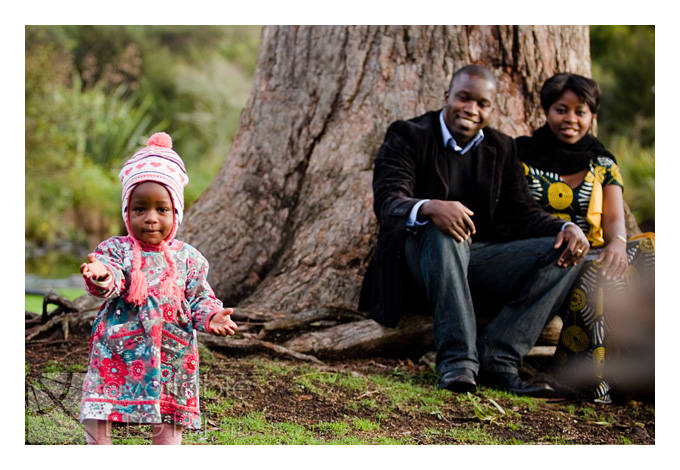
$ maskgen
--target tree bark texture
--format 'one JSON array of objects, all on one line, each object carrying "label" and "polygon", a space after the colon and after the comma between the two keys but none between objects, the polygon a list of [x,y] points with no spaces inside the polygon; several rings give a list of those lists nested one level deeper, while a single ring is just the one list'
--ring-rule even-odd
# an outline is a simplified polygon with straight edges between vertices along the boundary
[{"label": "tree bark texture", "polygon": [[562,70],[590,76],[589,34],[587,26],[273,26],[264,28],[252,90],[227,159],[209,188],[188,210],[178,237],[197,247],[211,263],[210,281],[218,297],[228,305],[292,313],[328,306],[352,309],[357,305],[361,282],[374,247],[378,224],[372,209],[372,164],[388,125],[396,119],[408,119],[440,107],[454,70],[471,62],[487,66],[499,80],[498,107],[491,125],[513,136],[526,134],[543,122],[538,93],[544,80]]}]

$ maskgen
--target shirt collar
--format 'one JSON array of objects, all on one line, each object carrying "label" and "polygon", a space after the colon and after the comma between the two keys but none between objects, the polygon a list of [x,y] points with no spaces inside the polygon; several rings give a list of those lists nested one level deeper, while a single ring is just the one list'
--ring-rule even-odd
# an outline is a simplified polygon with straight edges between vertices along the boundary
[{"label": "shirt collar", "polygon": [[477,135],[463,148],[458,145],[448,129],[445,123],[443,115],[444,115],[444,111],[442,110],[439,117],[442,133],[443,138],[443,142],[445,147],[450,146],[456,151],[463,155],[469,151],[470,149],[474,148],[483,140],[484,136],[483,130],[480,129]]}]

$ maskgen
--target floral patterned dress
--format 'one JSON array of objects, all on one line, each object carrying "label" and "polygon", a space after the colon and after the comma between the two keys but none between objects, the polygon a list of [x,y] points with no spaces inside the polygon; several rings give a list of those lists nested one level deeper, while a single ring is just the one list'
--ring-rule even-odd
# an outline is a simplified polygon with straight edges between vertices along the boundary
[{"label": "floral patterned dress", "polygon": [[[653,237],[629,240],[627,246],[629,268],[623,280],[607,281],[601,274],[602,265],[594,261],[599,257],[603,244],[601,225],[593,221],[599,219],[591,214],[599,209],[590,204],[597,193],[601,194],[601,188],[608,185],[624,186],[618,166],[610,157],[599,157],[592,161],[583,182],[576,188],[569,187],[558,174],[539,170],[524,164],[525,172],[533,196],[545,210],[562,219],[577,223],[588,237],[592,248],[587,256],[580,275],[574,284],[565,304],[560,311],[563,327],[555,355],[556,361],[563,366],[564,372],[572,381],[591,389],[594,402],[611,403],[611,385],[605,376],[605,349],[609,360],[614,359],[620,352],[620,345],[614,343],[608,334],[616,312],[608,312],[605,291],[610,298],[620,299],[634,291],[641,278],[653,279],[655,258]],[[585,375],[581,366],[584,362],[590,364]]]},{"label": "floral patterned dress", "polygon": [[97,259],[111,270],[113,281],[104,288],[89,280],[86,287],[91,294],[106,299],[94,322],[90,346],[89,365],[83,388],[80,419],[105,420],[132,423],[172,423],[194,429],[200,428],[199,397],[199,361],[195,331],[206,331],[211,316],[223,309],[221,301],[217,299],[207,281],[208,263],[198,250],[178,240],[169,241],[169,247],[177,268],[177,283],[184,287],[185,297],[179,310],[174,299],[159,294],[160,279],[168,266],[164,253],[150,245],[143,248],[141,269],[148,282],[148,298],[145,305],[137,307],[125,302],[123,294],[130,278],[133,240],[130,236],[111,238],[101,243],[94,252]]}]

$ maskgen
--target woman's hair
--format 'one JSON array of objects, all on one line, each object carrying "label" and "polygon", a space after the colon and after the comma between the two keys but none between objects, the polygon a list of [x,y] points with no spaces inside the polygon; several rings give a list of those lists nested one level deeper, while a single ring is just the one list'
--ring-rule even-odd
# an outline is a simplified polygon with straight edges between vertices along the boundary
[{"label": "woman's hair", "polygon": [[601,96],[601,90],[598,84],[593,80],[576,74],[568,73],[560,73],[546,80],[542,87],[540,94],[541,106],[547,112],[552,104],[559,99],[566,90],[570,90],[586,103],[593,114],[598,112]]}]

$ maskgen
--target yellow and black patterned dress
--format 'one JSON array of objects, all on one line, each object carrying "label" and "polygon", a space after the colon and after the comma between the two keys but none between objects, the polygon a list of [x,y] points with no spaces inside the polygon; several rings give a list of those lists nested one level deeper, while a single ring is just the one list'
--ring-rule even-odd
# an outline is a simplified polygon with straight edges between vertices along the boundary
[{"label": "yellow and black patterned dress", "polygon": [[614,315],[607,312],[607,306],[616,304],[612,299],[622,298],[621,294],[630,292],[640,275],[648,279],[654,272],[654,238],[649,236],[637,239],[629,239],[627,246],[629,268],[623,280],[607,281],[601,274],[601,264],[596,262],[604,245],[601,221],[603,187],[611,184],[623,187],[623,182],[618,166],[611,158],[602,156],[591,162],[584,180],[579,186],[573,189],[564,182],[558,174],[539,170],[524,164],[525,171],[532,194],[545,210],[566,221],[572,221],[581,227],[591,243],[591,250],[587,256],[581,274],[575,283],[565,304],[560,310],[563,326],[555,356],[556,360],[576,383],[592,389],[593,397],[596,402],[611,403],[611,385],[605,376],[605,350],[609,360],[620,353],[619,347],[607,334],[610,330]]}]

